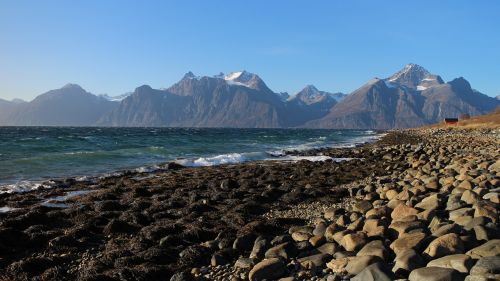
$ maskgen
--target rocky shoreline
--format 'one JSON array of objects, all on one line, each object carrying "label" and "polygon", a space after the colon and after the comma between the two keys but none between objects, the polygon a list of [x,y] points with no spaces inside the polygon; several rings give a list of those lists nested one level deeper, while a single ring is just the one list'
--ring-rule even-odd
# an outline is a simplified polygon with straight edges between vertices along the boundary
[{"label": "rocky shoreline", "polygon": [[307,153],[354,159],[346,162],[259,162],[198,168],[186,168],[171,164],[168,170],[151,173],[133,173],[101,180],[95,183],[68,181],[61,187],[22,194],[0,194],[0,204],[14,209],[0,214],[0,280],[279,280],[411,280],[500,280],[500,233],[498,229],[500,200],[500,130],[417,129],[391,132],[377,143],[355,148],[312,151]]}]

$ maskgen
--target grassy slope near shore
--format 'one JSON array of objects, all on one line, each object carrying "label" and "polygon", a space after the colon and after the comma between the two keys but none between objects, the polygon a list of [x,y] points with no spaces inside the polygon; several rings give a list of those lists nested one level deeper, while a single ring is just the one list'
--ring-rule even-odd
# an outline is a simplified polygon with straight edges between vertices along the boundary
[{"label": "grassy slope near shore", "polygon": [[471,128],[469,129],[476,128],[488,128],[495,129],[500,128],[500,109],[498,109],[494,112],[489,114],[479,116],[475,116],[465,120],[460,120],[457,125],[447,125],[442,122],[440,123],[428,126],[427,128]]}]

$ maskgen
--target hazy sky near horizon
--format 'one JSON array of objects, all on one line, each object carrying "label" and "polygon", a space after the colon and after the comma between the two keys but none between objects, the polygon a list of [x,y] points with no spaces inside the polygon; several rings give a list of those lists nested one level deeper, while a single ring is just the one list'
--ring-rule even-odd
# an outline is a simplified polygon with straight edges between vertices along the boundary
[{"label": "hazy sky near horizon", "polygon": [[464,77],[478,90],[491,96],[500,95],[500,1],[491,0],[389,1],[278,1],[259,0],[249,1],[201,1],[77,0],[73,1],[53,0],[38,1],[2,0],[0,4],[0,98],[9,99],[17,97],[29,100],[42,93],[62,86],[67,83],[76,83],[94,94],[120,95],[144,84],[157,88],[165,88],[179,80],[189,70],[198,75],[212,75],[244,69],[259,74],[273,91],[295,93],[307,84],[313,84],[322,90],[349,93],[373,77],[387,77],[410,62],[419,64],[448,81],[460,76]]}]

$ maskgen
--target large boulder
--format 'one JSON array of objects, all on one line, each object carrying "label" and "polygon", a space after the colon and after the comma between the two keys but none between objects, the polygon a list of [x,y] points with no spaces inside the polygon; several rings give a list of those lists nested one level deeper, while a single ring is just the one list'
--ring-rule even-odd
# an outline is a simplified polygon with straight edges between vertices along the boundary
[{"label": "large boulder", "polygon": [[348,234],[343,237],[340,244],[344,247],[345,250],[350,251],[354,251],[359,249],[365,245],[366,243],[366,235],[362,232],[358,232],[356,233]]},{"label": "large boulder", "polygon": [[496,280],[500,280],[500,256],[490,256],[488,257],[484,257],[478,260],[476,264],[472,268],[470,271],[471,276],[479,276],[487,280],[487,279]]},{"label": "large boulder", "polygon": [[364,224],[363,228],[363,232],[365,232],[366,233],[368,237],[373,237],[377,236],[380,237],[384,237],[384,236],[386,229],[385,225],[378,219],[367,219]]},{"label": "large boulder", "polygon": [[365,268],[353,278],[351,278],[351,281],[390,281],[395,279],[394,276],[390,270],[389,271],[385,265],[386,264],[378,263],[374,263]]},{"label": "large boulder", "polygon": [[399,253],[394,260],[394,266],[392,270],[395,273],[399,275],[405,275],[417,268],[419,268],[425,265],[423,258],[413,249],[409,249]]},{"label": "large boulder", "polygon": [[367,200],[362,200],[357,202],[352,206],[352,210],[356,212],[363,213],[363,214],[367,212],[369,210],[373,208],[373,206],[371,202]]},{"label": "large boulder", "polygon": [[347,257],[333,260],[327,263],[327,267],[331,269],[335,273],[347,273],[353,275],[355,275],[359,273],[365,268],[371,264],[383,261],[377,256],[357,256],[355,257]]},{"label": "large boulder", "polygon": [[459,272],[453,269],[448,268],[436,267],[422,267],[424,268],[419,268],[412,271],[409,276],[409,281],[460,281],[464,278],[459,274]]},{"label": "large boulder", "polygon": [[285,274],[286,270],[286,266],[281,259],[277,258],[272,258],[270,259],[266,259],[256,264],[249,273],[249,280],[252,281],[268,280],[280,278]]},{"label": "large boulder", "polygon": [[426,237],[425,233],[420,232],[416,232],[418,233],[411,233],[402,235],[402,236],[394,241],[390,246],[390,247],[398,256],[398,253],[411,249],[418,250],[422,247],[423,242]]},{"label": "large boulder", "polygon": [[302,267],[308,269],[320,268],[324,268],[326,264],[326,263],[332,256],[328,254],[326,254],[320,253],[322,254],[318,254],[301,258],[299,259],[298,260]]},{"label": "large boulder", "polygon": [[265,252],[265,257],[268,258],[274,258],[279,257],[283,258],[287,260],[296,256],[297,254],[297,249],[295,245],[293,243],[289,242],[285,242],[285,243],[280,244],[273,247],[269,249]]},{"label": "large boulder", "polygon": [[470,256],[474,259],[478,259],[482,257],[495,256],[499,256],[500,254],[500,239],[495,239],[487,242],[482,245],[472,249],[467,252],[466,254]]},{"label": "large boulder", "polygon": [[474,262],[473,261],[470,257],[464,254],[456,254],[454,255],[450,255],[446,256],[430,261],[427,265],[427,267],[434,267],[451,268],[456,270],[462,273],[468,273]]},{"label": "large boulder", "polygon": [[377,256],[381,258],[382,260],[387,261],[388,259],[388,252],[384,245],[382,241],[378,240],[374,240],[366,244],[361,250],[357,252],[356,256]]},{"label": "large boulder", "polygon": [[391,218],[394,220],[399,220],[405,217],[412,215],[416,215],[418,214],[418,210],[404,204],[400,204],[392,211],[391,216]]},{"label": "large boulder", "polygon": [[433,240],[425,250],[424,253],[427,256],[434,259],[448,255],[464,253],[464,246],[462,241],[458,235],[454,233],[450,233],[445,235],[444,235]]}]

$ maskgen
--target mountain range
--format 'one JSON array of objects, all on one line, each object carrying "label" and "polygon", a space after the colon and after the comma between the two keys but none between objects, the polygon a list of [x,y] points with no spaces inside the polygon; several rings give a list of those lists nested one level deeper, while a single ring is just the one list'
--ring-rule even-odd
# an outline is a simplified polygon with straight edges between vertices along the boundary
[{"label": "mountain range", "polygon": [[213,76],[196,76],[190,71],[178,82],[166,89],[154,89],[147,85],[140,86],[130,93],[115,97],[92,95],[76,84],[68,84],[63,87],[40,95],[30,102],[19,100],[8,101],[0,99],[0,125],[25,126],[141,126],[279,128],[294,127],[364,129],[384,129],[414,127],[438,122],[447,117],[457,117],[462,114],[477,115],[489,113],[500,105],[500,100],[483,94],[473,89],[467,80],[461,77],[446,82],[438,75],[432,74],[424,68],[415,64],[410,64],[386,79],[373,78],[350,94],[334,93],[319,90],[310,84],[294,95],[273,92],[258,75],[244,71],[233,72],[226,75],[220,74]]}]

